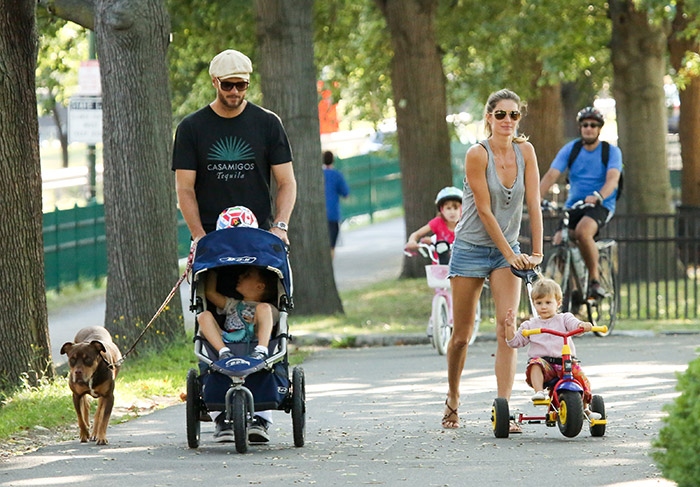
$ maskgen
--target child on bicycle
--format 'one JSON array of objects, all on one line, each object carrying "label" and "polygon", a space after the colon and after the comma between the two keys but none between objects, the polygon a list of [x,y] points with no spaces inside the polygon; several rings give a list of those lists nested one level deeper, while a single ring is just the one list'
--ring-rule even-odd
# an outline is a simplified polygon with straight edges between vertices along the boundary
[{"label": "child on bicycle", "polygon": [[463,191],[455,187],[445,187],[437,194],[435,202],[438,212],[437,216],[421,227],[410,235],[405,246],[405,250],[414,251],[418,249],[418,242],[431,244],[431,237],[424,237],[431,232],[435,235],[435,241],[447,241],[450,245],[454,242],[455,236],[454,232],[457,224],[461,216],[461,208]]},{"label": "child on bicycle", "polygon": [[[529,344],[526,381],[534,390],[533,401],[544,400],[548,397],[544,389],[544,384],[562,374],[562,342],[559,337],[548,334],[537,334],[526,337],[522,332],[527,329],[546,328],[563,332],[567,332],[582,328],[586,333],[592,330],[592,323],[579,321],[572,313],[557,313],[562,301],[562,290],[558,283],[548,278],[539,278],[532,287],[531,297],[539,317],[524,321],[516,332],[514,311],[509,309],[506,316],[506,344],[512,348],[520,348]],[[571,370],[574,377],[584,390],[583,401],[586,414],[593,419],[601,419],[590,416],[598,414],[590,411],[588,406],[592,398],[590,382],[575,359]],[[571,336],[567,341],[571,350],[571,356],[575,358],[575,347]]]}]

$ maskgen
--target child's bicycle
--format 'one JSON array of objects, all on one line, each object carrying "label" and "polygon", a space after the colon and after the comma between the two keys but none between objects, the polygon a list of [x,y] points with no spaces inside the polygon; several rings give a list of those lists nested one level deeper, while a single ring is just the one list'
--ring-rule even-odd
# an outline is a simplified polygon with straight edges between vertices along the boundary
[{"label": "child's bicycle", "polygon": [[[441,356],[446,354],[448,344],[452,334],[453,327],[452,300],[450,284],[448,277],[449,267],[446,263],[449,257],[451,245],[445,241],[440,241],[429,244],[418,243],[418,250],[423,256],[431,259],[432,264],[425,266],[428,287],[434,288],[435,292],[432,302],[432,309],[426,333],[430,337],[431,343]],[[477,305],[474,328],[469,344],[474,342],[478,333],[481,318],[480,305]],[[405,250],[406,255],[416,255]]]},{"label": "child's bicycle", "polygon": [[[604,435],[607,422],[603,397],[599,395],[593,395],[590,407],[591,412],[600,413],[601,419],[595,419],[588,415],[583,406],[583,387],[572,374],[573,360],[568,342],[568,337],[583,333],[583,327],[567,333],[544,328],[522,331],[525,336],[542,333],[546,333],[558,336],[563,338],[562,361],[562,368],[559,376],[544,384],[549,391],[549,398],[532,402],[536,406],[546,406],[547,410],[544,416],[527,416],[522,413],[511,415],[509,411],[508,399],[501,397],[496,398],[493,404],[491,417],[494,434],[497,438],[508,438],[511,419],[520,425],[524,423],[533,424],[544,424],[551,427],[558,425],[562,434],[567,437],[575,437],[580,433],[584,420],[588,422],[592,437],[599,437]],[[518,270],[511,268],[512,272],[525,281],[530,295],[533,281],[537,278],[534,270]],[[607,331],[605,326],[594,326],[591,330],[604,333]],[[533,316],[537,316],[536,311],[532,305]]]}]

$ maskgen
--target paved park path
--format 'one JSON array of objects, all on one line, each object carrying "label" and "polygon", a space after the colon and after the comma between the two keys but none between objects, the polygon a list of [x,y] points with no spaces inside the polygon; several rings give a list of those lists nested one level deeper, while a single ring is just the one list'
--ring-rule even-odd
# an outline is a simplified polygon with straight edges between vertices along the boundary
[{"label": "paved park path", "polygon": [[[462,428],[446,432],[439,425],[446,388],[445,361],[429,345],[320,351],[304,363],[307,381],[307,445],[301,449],[293,446],[290,415],[275,413],[271,444],[252,447],[245,455],[236,454],[232,444],[215,444],[211,439],[212,425],[204,422],[200,449],[191,450],[185,442],[185,408],[182,403],[108,429],[109,445],[102,447],[73,440],[40,449],[33,453],[0,461],[0,487],[55,486],[220,486],[363,485],[416,486],[515,485],[519,486],[568,485],[629,487],[675,485],[661,478],[649,453],[661,424],[662,406],[675,398],[675,373],[683,370],[696,355],[698,336],[612,336],[606,338],[584,337],[577,339],[577,350],[595,392],[604,396],[609,414],[608,430],[604,438],[592,438],[586,427],[578,437],[567,440],[556,429],[538,425],[526,425],[524,434],[504,439],[493,438],[489,416],[496,383],[492,370],[494,341],[478,341],[470,349],[462,385]],[[520,353],[511,409],[532,410],[527,400],[531,393],[524,381],[525,353]]]}]

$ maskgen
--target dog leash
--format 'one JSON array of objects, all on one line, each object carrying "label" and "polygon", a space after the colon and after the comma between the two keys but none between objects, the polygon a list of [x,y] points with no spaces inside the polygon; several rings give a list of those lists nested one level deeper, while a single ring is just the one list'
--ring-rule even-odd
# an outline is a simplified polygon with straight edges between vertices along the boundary
[{"label": "dog leash", "polygon": [[193,242],[191,246],[190,253],[184,271],[160,307],[143,330],[136,340],[126,353],[116,362],[110,365],[110,368],[118,367],[122,365],[126,358],[134,349],[148,329],[162,312],[171,300],[181,284],[188,275],[192,268],[192,266],[196,249],[196,242]]}]

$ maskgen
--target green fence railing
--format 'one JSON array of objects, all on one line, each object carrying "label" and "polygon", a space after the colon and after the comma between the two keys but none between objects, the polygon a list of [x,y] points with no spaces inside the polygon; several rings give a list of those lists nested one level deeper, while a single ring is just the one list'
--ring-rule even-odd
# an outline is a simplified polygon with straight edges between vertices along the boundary
[{"label": "green fence railing", "polygon": [[[348,198],[341,200],[341,210],[343,218],[350,218],[354,216],[369,214],[371,218],[375,212],[383,210],[402,206],[403,202],[400,167],[398,157],[393,157],[378,152],[342,159],[338,159],[335,164],[336,169],[340,170],[344,175],[350,188],[350,194]],[[468,146],[457,142],[452,142],[451,147],[452,156],[451,161],[453,177],[453,184],[461,189],[464,176],[464,160]]]},{"label": "green fence railing", "polygon": [[[62,286],[93,280],[106,276],[107,270],[107,254],[103,204],[89,203],[85,205],[43,214],[43,230],[45,265],[45,281],[47,290],[60,290]],[[336,165],[346,177],[351,190],[350,196],[341,202],[343,218],[366,214],[372,215],[378,211],[402,206],[401,176],[398,159],[379,155],[375,153],[339,160]],[[460,187],[464,173],[463,164],[466,147],[458,143],[452,143],[454,185]],[[190,245],[190,233],[182,216],[178,211],[178,254],[180,258],[188,256]]]},{"label": "green fence railing", "polygon": [[[43,214],[43,229],[45,272],[45,284],[47,290],[60,290],[62,286],[101,278],[107,275],[107,255],[104,218],[104,205],[96,203],[90,203],[82,207],[76,205],[72,208],[61,210],[57,209]],[[182,258],[188,256],[190,244],[190,233],[181,215],[178,210],[178,256]]]}]

